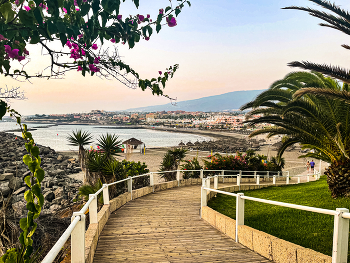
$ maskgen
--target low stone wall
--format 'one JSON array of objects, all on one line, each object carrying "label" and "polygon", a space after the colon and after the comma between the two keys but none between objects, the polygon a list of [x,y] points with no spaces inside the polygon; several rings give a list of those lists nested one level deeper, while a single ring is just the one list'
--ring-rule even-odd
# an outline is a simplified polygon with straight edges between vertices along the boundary
[{"label": "low stone wall", "polygon": [[[332,259],[331,257],[307,248],[305,248],[287,241],[283,240],[271,235],[244,225],[238,227],[238,239],[241,244],[263,256],[277,263],[331,263]],[[206,206],[202,208],[201,216],[204,220],[232,239],[236,239],[236,221]]]},{"label": "low stone wall", "polygon": [[198,179],[186,179],[178,181],[172,181],[159,184],[153,186],[149,186],[138,189],[132,191],[132,195],[128,192],[121,195],[111,200],[110,201],[109,205],[104,205],[98,213],[98,223],[94,224],[90,224],[85,234],[85,263],[92,263],[93,261],[94,255],[99,237],[103,229],[109,218],[110,214],[121,207],[132,199],[136,199],[148,194],[159,191],[166,190],[171,188],[192,185],[197,185],[202,183],[202,181],[199,177]]}]

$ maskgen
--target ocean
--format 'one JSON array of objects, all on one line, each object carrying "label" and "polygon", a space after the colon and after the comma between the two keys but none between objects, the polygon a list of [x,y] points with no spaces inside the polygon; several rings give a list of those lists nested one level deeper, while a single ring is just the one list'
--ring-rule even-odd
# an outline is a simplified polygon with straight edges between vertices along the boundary
[{"label": "ocean", "polygon": [[[96,149],[97,139],[101,134],[109,133],[118,135],[120,140],[124,141],[133,137],[144,142],[147,148],[177,146],[181,141],[185,143],[189,141],[193,143],[197,141],[201,142],[211,139],[208,137],[192,134],[161,131],[146,129],[117,129],[112,126],[77,125],[63,125],[53,126],[49,124],[40,124],[30,123],[27,128],[33,128],[37,129],[31,132],[36,143],[53,148],[57,151],[65,151],[78,150],[77,146],[72,146],[68,145],[67,136],[73,132],[80,129],[91,133],[93,137],[93,142],[91,145]],[[19,129],[19,126],[14,122],[8,122],[0,121],[0,131],[5,131]],[[16,135],[21,136],[21,132],[10,132]]]}]

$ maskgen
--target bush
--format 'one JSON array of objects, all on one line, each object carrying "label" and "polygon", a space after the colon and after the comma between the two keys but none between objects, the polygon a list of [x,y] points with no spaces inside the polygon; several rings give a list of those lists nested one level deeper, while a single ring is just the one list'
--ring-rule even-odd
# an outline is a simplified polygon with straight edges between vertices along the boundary
[{"label": "bush", "polygon": [[[184,161],[185,163],[181,165],[181,169],[184,170],[200,170],[204,168],[200,165],[197,157],[194,157],[193,160]],[[183,177],[184,179],[195,178],[200,178],[200,171],[185,171]]]},{"label": "bush", "polygon": [[[175,148],[177,149],[172,150],[168,150],[166,154],[164,156],[161,164],[160,171],[170,171],[177,170],[181,161],[186,155],[187,150],[185,149]],[[167,181],[171,181],[176,179],[176,172],[168,172],[170,173],[165,173],[160,176],[165,179]]]}]

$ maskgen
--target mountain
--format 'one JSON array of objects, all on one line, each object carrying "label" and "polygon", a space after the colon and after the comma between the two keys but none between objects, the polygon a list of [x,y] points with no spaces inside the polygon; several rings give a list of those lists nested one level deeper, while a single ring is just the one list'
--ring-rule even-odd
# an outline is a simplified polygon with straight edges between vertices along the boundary
[{"label": "mountain", "polygon": [[168,111],[174,111],[178,110],[189,111],[200,111],[207,112],[230,111],[239,109],[243,105],[248,102],[253,100],[257,95],[265,90],[247,90],[245,91],[237,91],[211,96],[201,98],[192,100],[182,101],[177,102],[175,106],[170,103],[162,105],[149,106],[145,107],[133,108],[125,110],[131,112],[145,112]]}]

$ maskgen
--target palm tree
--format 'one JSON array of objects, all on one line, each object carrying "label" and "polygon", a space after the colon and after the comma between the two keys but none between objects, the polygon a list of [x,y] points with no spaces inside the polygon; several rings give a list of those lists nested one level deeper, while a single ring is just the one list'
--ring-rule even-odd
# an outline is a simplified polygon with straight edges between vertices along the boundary
[{"label": "palm tree", "polygon": [[[321,26],[328,27],[338,30],[350,36],[350,14],[346,11],[342,9],[328,1],[324,0],[308,0],[315,3],[325,9],[331,11],[330,13],[323,11],[306,7],[301,7],[293,6],[282,8],[284,9],[288,9],[306,11],[311,15],[315,17],[320,18],[327,23],[320,23]],[[288,64],[289,66],[294,67],[298,67],[303,69],[315,71],[340,80],[345,83],[350,83],[350,71],[337,66],[333,66],[324,64],[318,64],[306,61],[299,62],[295,61]],[[350,46],[343,43],[342,47],[349,50]]]},{"label": "palm tree", "polygon": [[101,135],[99,139],[98,137],[98,144],[97,144],[105,154],[107,159],[111,160],[113,156],[117,155],[117,152],[120,150],[121,146],[121,140],[118,140],[118,136],[106,133],[108,134],[104,135]]},{"label": "palm tree", "polygon": [[68,142],[69,140],[69,145],[76,146],[80,147],[79,148],[79,154],[78,152],[79,162],[81,167],[83,170],[85,163],[85,153],[84,146],[92,143],[92,141],[93,137],[92,137],[91,133],[84,131],[83,133],[82,130],[75,130],[77,131],[72,131],[72,134],[69,134],[67,137]]},{"label": "palm tree", "polygon": [[294,72],[287,75],[284,79],[277,81],[271,85],[269,89],[257,96],[255,100],[243,106],[241,110],[250,108],[254,109],[248,115],[249,118],[257,114],[261,114],[259,118],[247,120],[246,123],[253,124],[259,124],[268,123],[274,125],[254,132],[250,136],[255,136],[259,134],[268,134],[268,137],[279,135],[287,136],[283,141],[279,149],[277,158],[281,158],[286,148],[299,142],[305,148],[314,150],[314,153],[308,153],[299,158],[310,157],[323,160],[331,164],[326,173],[328,185],[333,197],[344,196],[350,195],[350,105],[342,100],[336,100],[323,96],[316,96],[312,94],[305,94],[295,99],[292,96],[300,90],[311,87],[326,91],[341,92],[346,89],[347,85],[342,85],[338,82],[317,72]]},{"label": "palm tree", "polygon": [[[177,170],[181,161],[182,160],[183,160],[186,155],[187,149],[177,148],[173,150],[168,150],[166,154],[164,156],[161,164],[160,171],[170,171]],[[176,172],[171,172],[173,173],[165,173],[160,177],[164,178],[167,181],[175,180]]]}]

